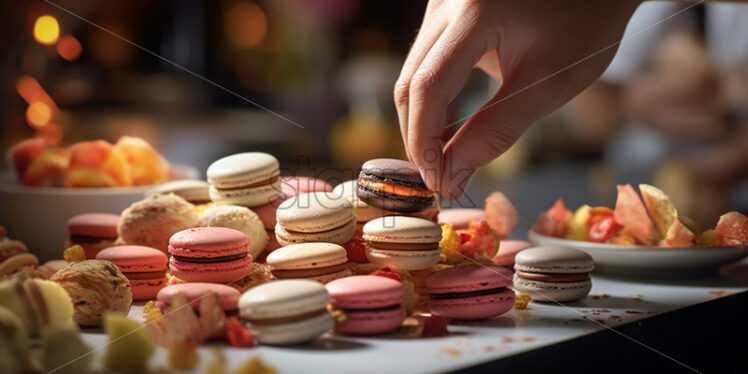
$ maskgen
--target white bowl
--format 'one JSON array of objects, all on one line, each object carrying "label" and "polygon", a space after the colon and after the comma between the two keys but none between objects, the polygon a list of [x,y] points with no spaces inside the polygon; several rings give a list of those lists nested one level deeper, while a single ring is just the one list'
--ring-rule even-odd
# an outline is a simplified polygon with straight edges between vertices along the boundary
[{"label": "white bowl", "polygon": [[[9,237],[24,241],[32,252],[43,261],[62,258],[64,243],[67,236],[66,225],[69,218],[78,214],[92,212],[111,213],[118,214],[134,202],[143,198],[145,192],[154,186],[147,186],[110,188],[68,188],[46,187],[29,187],[18,184],[12,172],[0,173],[0,224],[6,227]],[[195,168],[183,165],[172,165],[175,174],[180,178],[196,178],[198,174]]]},{"label": "white bowl", "polygon": [[721,266],[729,264],[748,256],[748,247],[663,247],[632,245],[616,245],[566,239],[546,236],[530,230],[528,239],[535,245],[568,247],[584,251],[593,257],[597,271],[618,275],[631,276],[645,276],[682,277],[706,274],[714,272]]}]

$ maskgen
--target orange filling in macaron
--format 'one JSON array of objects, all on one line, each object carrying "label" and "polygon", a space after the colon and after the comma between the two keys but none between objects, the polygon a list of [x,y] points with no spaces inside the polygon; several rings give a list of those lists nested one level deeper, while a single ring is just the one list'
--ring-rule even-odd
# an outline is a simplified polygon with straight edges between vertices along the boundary
[{"label": "orange filling in macaron", "polygon": [[433,197],[434,193],[431,191],[426,189],[411,187],[400,186],[380,181],[377,181],[362,177],[359,177],[358,182],[359,184],[371,189],[402,196],[411,196],[427,198]]}]

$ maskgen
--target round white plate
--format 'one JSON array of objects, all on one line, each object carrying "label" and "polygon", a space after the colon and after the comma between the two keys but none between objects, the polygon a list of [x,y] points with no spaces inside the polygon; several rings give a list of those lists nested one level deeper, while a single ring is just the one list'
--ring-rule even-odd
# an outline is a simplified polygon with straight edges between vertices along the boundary
[{"label": "round white plate", "polygon": [[748,247],[711,247],[707,248],[639,246],[629,245],[617,245],[564,239],[542,235],[530,229],[529,239],[534,245],[553,246],[561,246],[581,250],[591,255],[595,261],[596,271],[626,275],[636,275],[683,276],[712,272],[721,266],[731,263],[748,256]]}]

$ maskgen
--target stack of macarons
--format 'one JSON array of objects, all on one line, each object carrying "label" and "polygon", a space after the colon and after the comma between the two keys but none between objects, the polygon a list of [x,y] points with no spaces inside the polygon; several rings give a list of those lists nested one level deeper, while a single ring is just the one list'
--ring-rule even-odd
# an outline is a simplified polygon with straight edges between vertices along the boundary
[{"label": "stack of macarons", "polygon": [[340,278],[351,275],[351,271],[345,266],[348,260],[345,248],[337,244],[321,242],[309,242],[282,247],[268,255],[266,261],[274,277],[278,279],[307,279],[325,283]]},{"label": "stack of macarons", "polygon": [[283,202],[278,208],[276,214],[277,223],[275,229],[276,240],[283,246],[292,244],[312,242],[328,242],[342,245],[353,237],[356,227],[356,221],[350,201],[330,193],[321,192],[299,194]]},{"label": "stack of macarons", "polygon": [[93,259],[99,251],[113,245],[118,236],[118,225],[120,221],[120,216],[115,214],[103,213],[85,213],[71,217],[67,223],[67,229],[69,236],[65,243],[65,248],[75,245],[79,245],[83,248],[88,259]]},{"label": "stack of macarons", "polygon": [[154,248],[143,246],[126,246],[110,247],[101,251],[97,254],[96,259],[101,260],[107,260],[113,262],[120,270],[129,281],[133,300],[147,300],[154,299],[160,290],[166,286],[167,281],[166,274],[168,259],[164,253]]},{"label": "stack of macarons", "polygon": [[369,160],[363,164],[357,183],[357,197],[369,206],[387,211],[391,211],[420,217],[435,220],[438,213],[438,209],[433,191],[429,190],[426,186],[417,167],[413,164],[404,160],[383,158]]},{"label": "stack of macarons", "polygon": [[253,259],[249,252],[250,239],[243,233],[233,229],[218,227],[200,227],[183,230],[173,235],[169,241],[168,251],[171,255],[169,262],[170,269],[177,278],[187,282],[200,282],[229,283],[237,281],[248,275],[252,271]]},{"label": "stack of macarons", "polygon": [[227,204],[254,207],[266,204],[277,198],[281,191],[281,183],[279,173],[279,162],[275,157],[269,154],[260,152],[245,152],[224,157],[212,163],[207,170],[207,177],[210,185],[209,192],[212,201],[219,204]]},{"label": "stack of macarons", "polygon": [[439,244],[442,237],[442,231],[440,226],[433,222],[425,219],[407,216],[388,216],[375,219],[363,226],[363,238],[366,242],[366,255],[371,263],[406,270],[415,270],[426,269],[437,264],[440,258],[441,250]]},{"label": "stack of macarons", "polygon": [[529,294],[534,301],[563,302],[577,300],[586,296],[591,290],[590,272],[594,270],[594,261],[590,255],[582,251],[565,247],[534,247],[519,252],[515,258],[515,272],[513,280],[515,291]]}]

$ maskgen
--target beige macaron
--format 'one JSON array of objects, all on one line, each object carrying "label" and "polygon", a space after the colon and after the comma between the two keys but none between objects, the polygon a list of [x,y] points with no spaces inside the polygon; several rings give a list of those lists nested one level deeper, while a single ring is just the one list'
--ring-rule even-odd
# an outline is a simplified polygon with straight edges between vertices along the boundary
[{"label": "beige macaron", "polygon": [[281,193],[281,182],[279,176],[279,162],[275,157],[269,154],[260,152],[247,152],[227,156],[212,163],[207,170],[207,175],[210,186],[209,192],[212,201],[221,204],[231,204],[252,207],[264,205],[274,200]]},{"label": "beige macaron", "polygon": [[441,227],[435,223],[425,219],[407,216],[386,216],[369,221],[363,228],[363,238],[366,242],[366,256],[373,263],[385,266],[390,266],[406,270],[416,270],[430,268],[438,263],[441,251],[439,244],[442,234]]},{"label": "beige macaron", "polygon": [[278,249],[269,254],[266,260],[274,276],[279,279],[309,279],[324,283],[346,276],[351,275],[351,271],[345,266],[348,260],[345,248],[337,244],[321,242],[312,242],[285,246]]},{"label": "beige macaron", "polygon": [[526,249],[518,253],[515,258],[515,272],[513,280],[514,287],[516,291],[530,294],[534,301],[560,302],[571,301],[583,298],[590,292],[591,286],[590,273],[594,268],[593,258],[588,254],[582,251],[570,248],[545,246]]},{"label": "beige macaron", "polygon": [[327,291],[323,285],[318,282],[301,279],[288,279],[275,281],[255,287],[242,294],[238,302],[239,313],[242,319],[262,344],[296,344],[311,341],[333,328],[333,319],[326,309],[329,299]]},{"label": "beige macaron", "polygon": [[356,221],[350,201],[341,196],[326,192],[303,193],[284,201],[278,208],[276,214],[277,223],[275,229],[276,238],[281,245],[286,245],[310,242],[326,242],[338,244],[343,244],[352,238],[356,227]]}]

